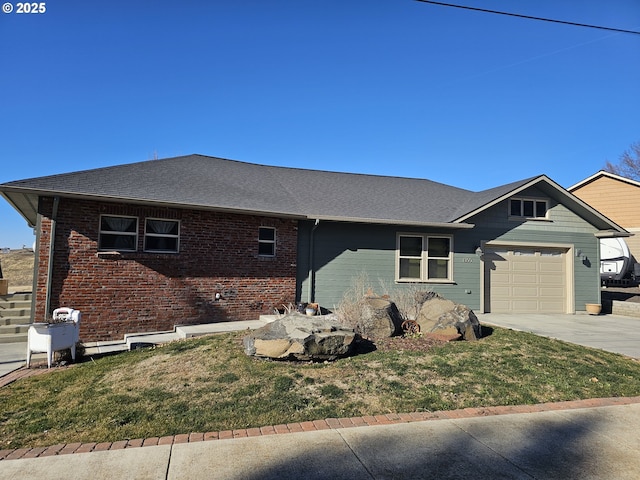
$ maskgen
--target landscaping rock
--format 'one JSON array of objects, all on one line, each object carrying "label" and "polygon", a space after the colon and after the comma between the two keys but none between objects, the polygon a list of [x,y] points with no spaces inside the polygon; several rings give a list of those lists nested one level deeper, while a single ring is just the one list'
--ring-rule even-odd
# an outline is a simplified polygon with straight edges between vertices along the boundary
[{"label": "landscaping rock", "polygon": [[243,338],[244,351],[248,355],[276,359],[291,359],[309,361],[330,360],[349,355],[352,351],[357,335],[352,329],[348,329],[343,326],[332,316],[308,316],[297,313],[291,313],[254,331]]},{"label": "landscaping rock", "polygon": [[369,297],[364,299],[364,307],[361,313],[361,318],[357,328],[358,333],[364,336],[374,338],[385,338],[390,337],[401,332],[402,319],[399,310],[393,302],[385,298],[379,297]]},{"label": "landscaping rock", "polygon": [[455,330],[459,333],[464,340],[476,340],[481,338],[481,326],[476,316],[471,309],[466,306],[446,299],[435,293],[429,296],[422,306],[416,320],[420,326],[421,332],[426,333],[439,333],[449,335]]}]

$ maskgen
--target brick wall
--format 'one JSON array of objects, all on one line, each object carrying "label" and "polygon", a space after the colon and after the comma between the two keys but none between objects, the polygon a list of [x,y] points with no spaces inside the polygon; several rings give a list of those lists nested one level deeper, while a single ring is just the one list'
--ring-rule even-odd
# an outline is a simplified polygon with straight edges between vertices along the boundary
[{"label": "brick wall", "polygon": [[640,304],[638,303],[621,301],[613,300],[612,303],[611,313],[615,315],[619,315],[632,317],[636,317],[640,318]]},{"label": "brick wall", "polygon": [[[280,218],[81,201],[62,198],[58,207],[51,294],[51,310],[59,306],[70,306],[83,312],[80,337],[83,342],[121,339],[125,333],[172,330],[174,325],[257,319],[259,315],[295,301],[296,284],[297,222]],[[99,220],[101,214],[139,217],[138,251],[134,253],[98,252]],[[176,219],[180,221],[180,253],[143,253],[144,218]],[[40,211],[43,215],[40,228],[39,259],[35,319],[40,322],[44,317],[49,243],[53,200],[46,198],[40,201]],[[260,226],[276,227],[276,257],[258,257],[258,230]],[[216,293],[222,296],[216,301]]]}]

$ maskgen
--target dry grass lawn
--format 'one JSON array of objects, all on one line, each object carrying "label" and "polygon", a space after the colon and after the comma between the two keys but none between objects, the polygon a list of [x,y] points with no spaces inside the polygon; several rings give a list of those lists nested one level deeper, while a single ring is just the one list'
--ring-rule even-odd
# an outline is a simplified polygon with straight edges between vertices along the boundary
[{"label": "dry grass lawn", "polygon": [[25,249],[20,250],[12,250],[8,253],[0,253],[0,265],[4,279],[8,279],[10,291],[14,287],[18,286],[25,287],[32,287],[35,253],[31,250]]},{"label": "dry grass lawn", "polygon": [[59,443],[116,441],[128,438],[158,437],[183,433],[229,430],[320,419],[420,411],[446,410],[470,407],[523,404],[602,397],[640,395],[640,362],[619,355],[572,345],[522,332],[486,328],[488,336],[477,342],[437,343],[421,338],[400,338],[363,346],[358,355],[325,363],[265,361],[246,356],[241,345],[244,331],[170,343],[150,350],[138,350],[101,358],[87,359],[72,368],[20,380],[0,389],[0,449],[43,446]]}]

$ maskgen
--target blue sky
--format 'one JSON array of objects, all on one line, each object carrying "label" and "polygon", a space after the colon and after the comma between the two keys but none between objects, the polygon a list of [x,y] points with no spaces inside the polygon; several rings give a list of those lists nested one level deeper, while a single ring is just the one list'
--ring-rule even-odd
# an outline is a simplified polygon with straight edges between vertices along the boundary
[{"label": "blue sky", "polygon": [[[0,182],[195,153],[265,164],[327,170],[426,178],[474,191],[545,173],[565,188],[593,174],[640,139],[640,36],[489,14],[405,0],[301,0],[123,1],[95,2],[48,0],[44,14],[17,14],[0,12]],[[639,0],[453,0],[449,3],[640,31]],[[6,201],[0,198],[0,247],[18,248],[33,243],[32,231]]]}]

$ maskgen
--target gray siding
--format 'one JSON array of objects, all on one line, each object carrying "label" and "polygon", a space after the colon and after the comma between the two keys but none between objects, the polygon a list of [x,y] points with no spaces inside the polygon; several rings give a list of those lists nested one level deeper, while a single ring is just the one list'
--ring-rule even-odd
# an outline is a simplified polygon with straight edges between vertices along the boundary
[{"label": "gray siding", "polygon": [[[498,240],[506,242],[557,243],[574,245],[584,253],[585,259],[576,258],[574,264],[575,294],[575,307],[577,311],[584,310],[584,303],[600,303],[599,276],[598,240],[594,235],[596,229],[564,206],[549,198],[549,221],[524,221],[510,220],[508,214],[508,202],[502,202],[469,220],[475,227],[469,230],[437,230],[388,225],[352,224],[333,222],[321,222],[313,232],[314,260],[315,276],[312,297],[309,296],[309,248],[313,222],[301,222],[299,229],[297,298],[301,301],[315,301],[332,310],[357,278],[365,274],[375,294],[392,293],[396,289],[411,288],[417,284],[395,283],[396,236],[398,232],[453,234],[454,261],[453,266],[453,284],[419,283],[426,290],[435,291],[456,302],[465,304],[478,311],[481,305],[481,262],[474,250],[484,242]],[[543,192],[532,189],[523,195],[547,198]]]},{"label": "gray siding", "polygon": [[[315,296],[309,299],[309,247],[311,224],[301,224],[299,229],[298,298],[302,301],[316,301],[326,308],[331,309],[339,303],[345,292],[351,288],[357,278],[365,275],[375,294],[392,294],[396,290],[413,288],[416,284],[395,283],[396,236],[398,232],[453,234],[453,230],[432,230],[412,228],[404,226],[385,226],[326,222],[320,224],[313,233],[315,282]],[[417,284],[425,290],[436,291],[457,302],[466,304],[473,308],[479,308],[480,261],[474,252],[476,247],[464,241],[459,242],[454,234],[454,278],[456,284],[443,284],[423,283]]]}]

